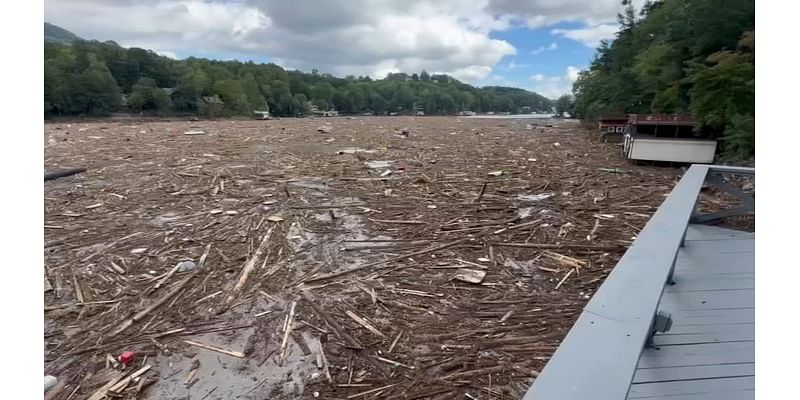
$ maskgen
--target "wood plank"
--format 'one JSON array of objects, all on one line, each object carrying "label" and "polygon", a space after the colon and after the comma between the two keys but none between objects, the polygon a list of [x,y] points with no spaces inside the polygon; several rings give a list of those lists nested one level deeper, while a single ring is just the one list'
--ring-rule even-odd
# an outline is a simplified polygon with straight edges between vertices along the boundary
[{"label": "wood plank", "polygon": [[756,237],[754,233],[706,225],[696,224],[690,224],[687,228],[685,240],[689,241],[692,240],[708,240],[729,239],[752,238]]},{"label": "wood plank", "polygon": [[745,390],[723,391],[698,394],[687,394],[663,396],[657,396],[643,397],[649,400],[751,400],[755,399],[755,390],[751,389]]},{"label": "wood plank", "polygon": [[754,342],[723,342],[719,343],[663,346],[657,350],[648,348],[643,351],[637,368],[655,368],[687,366],[733,363],[748,363],[755,362]]},{"label": "wood plank", "polygon": [[722,240],[699,240],[687,241],[681,250],[688,255],[701,255],[722,254],[745,253],[753,253],[755,250],[755,237],[749,238]]},{"label": "wood plank", "polygon": [[654,336],[653,341],[656,346],[660,346],[684,344],[698,344],[707,343],[730,342],[754,341],[755,334],[754,330],[739,330],[730,332],[727,331],[710,333],[699,333],[683,334],[665,335],[659,334]]},{"label": "wood plank", "polygon": [[673,326],[686,325],[691,325],[704,324],[702,325],[717,324],[750,323],[755,323],[755,308],[736,308],[734,309],[721,309],[699,310],[677,310],[672,312]]},{"label": "wood plank", "polygon": [[636,384],[631,385],[628,399],[653,397],[658,396],[689,395],[697,395],[725,391],[754,390],[755,382],[755,377],[737,377],[733,378],[705,379],[698,380],[669,382],[644,383]]},{"label": "wood plank", "polygon": [[753,273],[755,267],[754,254],[750,253],[740,254],[705,256],[691,256],[680,253],[676,259],[675,272],[706,273],[722,274],[729,273]]},{"label": "wood plank", "polygon": [[633,379],[633,383],[642,383],[668,381],[706,379],[713,378],[755,376],[755,367],[754,363],[738,363],[736,364],[708,365],[656,368],[638,369]]},{"label": "wood plank", "polygon": [[696,324],[675,325],[665,334],[685,334],[708,333],[743,331],[754,331],[754,323],[741,323],[719,324],[705,324],[700,323]]},{"label": "wood plank", "polygon": [[665,286],[665,293],[693,291],[718,290],[743,289],[755,289],[755,281],[754,277],[746,278],[740,278],[718,279],[686,276],[677,272],[673,278],[676,284]]},{"label": "wood plank", "polygon": [[661,301],[660,309],[670,312],[676,312],[679,310],[698,310],[719,309],[742,308],[749,308],[754,306],[754,289],[740,289],[738,290],[714,291],[692,292],[680,292],[679,295],[664,296]]}]

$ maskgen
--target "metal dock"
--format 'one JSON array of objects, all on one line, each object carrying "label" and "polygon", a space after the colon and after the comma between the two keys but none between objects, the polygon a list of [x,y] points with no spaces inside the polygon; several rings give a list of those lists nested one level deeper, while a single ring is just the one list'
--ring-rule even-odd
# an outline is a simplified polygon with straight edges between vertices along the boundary
[{"label": "metal dock", "polygon": [[[755,308],[754,304],[755,234],[699,224],[724,217],[754,213],[755,196],[732,187],[719,178],[721,173],[755,175],[754,169],[718,166],[693,165],[651,219],[589,303],[542,372],[525,395],[524,399],[561,399],[565,400],[594,399],[734,400],[755,398]],[[742,199],[742,205],[730,210],[700,215],[696,213],[697,198],[703,185],[714,185]]]}]

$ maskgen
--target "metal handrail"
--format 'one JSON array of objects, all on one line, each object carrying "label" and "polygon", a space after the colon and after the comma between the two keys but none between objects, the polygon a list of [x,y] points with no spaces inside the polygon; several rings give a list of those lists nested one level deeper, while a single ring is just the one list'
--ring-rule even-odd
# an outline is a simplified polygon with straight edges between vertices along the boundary
[{"label": "metal handrail", "polygon": [[666,283],[670,281],[679,249],[682,244],[700,193],[709,171],[742,174],[754,174],[754,169],[711,165],[692,165],[649,221],[589,302],[546,366],[525,395],[524,400],[537,399],[582,400],[586,399],[607,400],[626,399],[643,348],[653,333],[659,303]]}]

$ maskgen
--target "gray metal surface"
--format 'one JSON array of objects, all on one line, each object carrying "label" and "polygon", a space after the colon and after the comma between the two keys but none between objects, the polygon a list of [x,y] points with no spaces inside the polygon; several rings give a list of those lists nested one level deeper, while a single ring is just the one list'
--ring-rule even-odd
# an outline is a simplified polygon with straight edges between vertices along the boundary
[{"label": "gray metal surface", "polygon": [[[713,227],[689,224],[700,189],[708,172],[721,170],[716,166],[693,165],[649,222],[586,307],[551,359],[525,395],[523,399],[617,399],[632,398],[665,399],[753,399],[754,392],[754,234]],[[673,325],[670,330],[653,336],[653,348],[643,348],[651,333],[653,318],[658,310],[672,314]],[[752,169],[722,167],[723,172],[754,173]]]}]

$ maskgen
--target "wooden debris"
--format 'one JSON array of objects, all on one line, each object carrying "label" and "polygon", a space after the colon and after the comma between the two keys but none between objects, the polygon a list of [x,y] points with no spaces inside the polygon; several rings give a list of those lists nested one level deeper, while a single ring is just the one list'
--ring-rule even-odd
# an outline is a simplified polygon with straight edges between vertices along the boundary
[{"label": "wooden debris", "polygon": [[461,268],[457,270],[456,274],[453,279],[469,283],[478,284],[482,282],[486,275],[488,271],[482,270],[465,268]]},{"label": "wooden debris", "polygon": [[90,396],[86,400],[101,400],[105,398],[110,388],[115,385],[126,375],[121,372],[115,371],[112,375],[112,377],[106,384],[101,387]]},{"label": "wooden debris", "polygon": [[413,370],[416,367],[404,364],[397,361],[378,356],[376,356],[376,360],[377,358],[378,360],[392,365],[395,366]]},{"label": "wooden debris", "polygon": [[568,279],[571,274],[575,272],[575,269],[570,269],[558,283],[555,287],[554,290],[558,290],[564,282]]},{"label": "wooden debris", "polygon": [[369,331],[377,336],[384,338],[387,337],[383,333],[370,324],[364,319],[348,309],[344,312],[352,319],[360,325]]},{"label": "wooden debris", "polygon": [[392,353],[394,350],[404,332],[401,330],[392,342],[390,346],[387,351],[387,353]]},{"label": "wooden debris", "polygon": [[553,250],[561,249],[588,250],[623,252],[627,249],[625,246],[615,245],[601,245],[579,244],[548,244],[526,243],[511,243],[491,242],[491,246],[504,247],[517,247],[522,248],[545,249],[555,249]]},{"label": "wooden debris", "polygon": [[84,303],[84,297],[83,292],[82,290],[76,274],[73,271],[72,278],[73,276],[73,281],[75,293],[76,300],[80,303]]},{"label": "wooden debris", "polygon": [[208,350],[228,355],[239,358],[244,358],[245,354],[241,352],[229,350],[214,346],[193,341],[189,340],[183,340],[184,343],[197,347]]},{"label": "wooden debris", "polygon": [[288,347],[289,338],[293,329],[295,314],[295,309],[298,301],[292,301],[289,307],[289,310],[285,325],[284,326],[284,334],[281,345],[280,350],[278,365],[282,365],[285,360],[286,356],[286,351]]},{"label": "wooden debris", "polygon": [[240,276],[234,287],[224,301],[223,310],[228,308],[235,299],[246,283],[249,276],[255,268],[258,262],[264,254],[267,249],[274,227],[272,225],[264,235],[258,248],[250,259],[246,262],[241,271]]},{"label": "wooden debris", "polygon": [[544,256],[554,260],[562,264],[573,268],[579,270],[587,265],[586,261],[579,260],[572,257],[567,256],[549,251],[546,251],[541,254]]},{"label": "wooden debris", "polygon": [[427,223],[423,221],[405,220],[392,220],[372,219],[368,219],[373,222],[383,223],[388,224],[396,224],[417,225],[423,225],[427,224]]},{"label": "wooden debris", "polygon": [[117,335],[135,323],[147,316],[148,314],[162,305],[182,290],[185,285],[195,276],[191,275],[178,284],[170,291],[154,302],[149,306],[132,317],[122,322],[116,330],[109,334],[109,338]]},{"label": "wooden debris", "polygon": [[118,393],[125,389],[131,381],[147,372],[152,366],[148,364],[136,371],[108,389],[111,392],[116,392]]},{"label": "wooden debris", "polygon": [[397,386],[397,383],[393,384],[392,384],[377,388],[373,389],[363,392],[354,394],[347,397],[349,399],[356,399],[356,398],[364,396],[378,392]]}]

